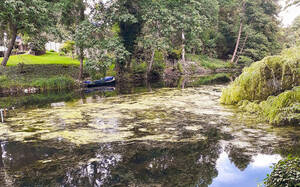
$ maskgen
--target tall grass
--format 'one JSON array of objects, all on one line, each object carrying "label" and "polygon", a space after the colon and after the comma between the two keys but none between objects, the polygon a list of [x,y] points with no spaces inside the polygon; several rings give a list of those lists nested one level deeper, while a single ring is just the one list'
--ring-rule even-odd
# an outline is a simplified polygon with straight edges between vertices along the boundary
[{"label": "tall grass", "polygon": [[32,84],[34,87],[38,87],[42,90],[59,90],[70,89],[74,87],[75,86],[75,82],[72,78],[64,76],[56,76],[48,79],[46,78],[40,78],[34,81]]},{"label": "tall grass", "polygon": [[214,70],[220,68],[231,68],[232,66],[232,64],[228,62],[225,62],[221,60],[213,58],[211,58],[207,56],[203,55],[199,55],[187,54],[187,60],[195,62],[200,63],[201,66],[205,68]]}]

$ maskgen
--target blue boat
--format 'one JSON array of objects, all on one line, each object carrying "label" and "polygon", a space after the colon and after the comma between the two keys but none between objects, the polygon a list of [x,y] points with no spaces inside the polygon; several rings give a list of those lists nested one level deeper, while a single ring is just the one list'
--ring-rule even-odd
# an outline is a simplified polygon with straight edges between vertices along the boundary
[{"label": "blue boat", "polygon": [[89,88],[92,87],[110,86],[115,85],[115,77],[111,76],[110,77],[106,77],[99,80],[93,81],[86,81],[84,82],[84,86]]}]

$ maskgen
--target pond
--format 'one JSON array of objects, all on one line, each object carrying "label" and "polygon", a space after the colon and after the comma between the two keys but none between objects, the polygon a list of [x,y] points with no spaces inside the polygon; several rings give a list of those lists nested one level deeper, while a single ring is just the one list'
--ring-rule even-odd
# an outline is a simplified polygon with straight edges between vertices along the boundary
[{"label": "pond", "polygon": [[34,96],[10,97],[2,97],[2,103],[13,103],[17,106],[15,110],[10,112],[4,124],[0,124],[0,186],[110,186],[196,186],[227,187],[241,186],[246,187],[263,186],[263,179],[273,170],[269,167],[290,154],[298,155],[300,151],[299,147],[300,129],[291,127],[279,128],[272,127],[266,124],[256,122],[255,117],[242,115],[235,108],[222,106],[218,101],[224,84],[214,84],[195,87],[179,88],[162,88],[150,86],[121,89],[108,88],[88,93],[78,92],[38,94]]}]

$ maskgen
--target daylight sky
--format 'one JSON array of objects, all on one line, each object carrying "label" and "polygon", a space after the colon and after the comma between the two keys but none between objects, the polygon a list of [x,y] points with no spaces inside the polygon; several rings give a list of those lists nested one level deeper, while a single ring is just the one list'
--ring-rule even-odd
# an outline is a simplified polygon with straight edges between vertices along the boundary
[{"label": "daylight sky", "polygon": [[[283,26],[286,26],[284,27],[291,25],[293,21],[296,17],[300,15],[300,6],[293,6],[283,11],[279,14],[280,19],[282,22]],[[280,4],[283,8],[285,5],[285,0],[280,0]]]}]

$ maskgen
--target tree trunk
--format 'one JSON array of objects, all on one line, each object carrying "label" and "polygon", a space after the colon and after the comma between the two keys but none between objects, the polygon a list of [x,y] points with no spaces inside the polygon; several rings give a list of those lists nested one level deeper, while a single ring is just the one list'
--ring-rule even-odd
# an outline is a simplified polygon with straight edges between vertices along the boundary
[{"label": "tree trunk", "polygon": [[155,51],[155,49],[152,49],[152,52],[150,62],[148,64],[146,74],[146,79],[148,80],[150,72],[151,72],[154,61]]},{"label": "tree trunk", "polygon": [[17,34],[17,30],[16,26],[12,26],[11,29],[11,33],[12,31],[11,36],[12,34],[11,38],[10,42],[9,42],[7,50],[4,55],[4,57],[1,63],[2,66],[6,66],[12,51],[14,46]]},{"label": "tree trunk", "polygon": [[182,32],[182,58],[183,64],[185,61],[185,35],[183,30]]},{"label": "tree trunk", "polygon": [[80,48],[80,55],[79,53],[80,63],[79,75],[78,79],[81,80],[83,79],[83,67],[84,57],[84,53],[82,48]]},{"label": "tree trunk", "polygon": [[247,33],[245,39],[241,48],[239,52],[239,55],[235,62],[235,64],[237,64],[239,59],[239,56],[242,54],[246,44],[248,37],[249,33]]},{"label": "tree trunk", "polygon": [[242,21],[241,20],[240,25],[239,32],[235,48],[231,61],[231,63],[233,63],[236,57],[237,52],[239,45],[242,31],[243,25]]}]

